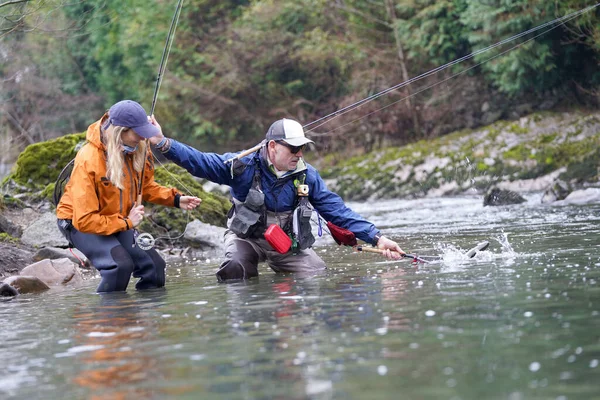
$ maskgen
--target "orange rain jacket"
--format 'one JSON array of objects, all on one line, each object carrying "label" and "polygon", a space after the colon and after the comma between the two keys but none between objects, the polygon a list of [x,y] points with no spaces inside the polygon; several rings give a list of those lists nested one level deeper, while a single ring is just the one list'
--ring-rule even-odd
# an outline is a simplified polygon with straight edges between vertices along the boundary
[{"label": "orange rain jacket", "polygon": [[[124,177],[124,191],[117,188],[107,179],[106,148],[100,137],[100,120],[88,127],[86,138],[88,142],[77,153],[72,174],[56,210],[57,218],[71,220],[74,227],[81,232],[108,235],[133,228],[132,223],[127,216],[137,199],[140,175],[133,169],[133,159],[131,155],[124,155],[125,159],[123,171]],[[154,169],[152,155],[148,147],[142,192],[143,201],[174,207],[175,197],[179,194],[177,190],[164,187],[154,181]]]}]

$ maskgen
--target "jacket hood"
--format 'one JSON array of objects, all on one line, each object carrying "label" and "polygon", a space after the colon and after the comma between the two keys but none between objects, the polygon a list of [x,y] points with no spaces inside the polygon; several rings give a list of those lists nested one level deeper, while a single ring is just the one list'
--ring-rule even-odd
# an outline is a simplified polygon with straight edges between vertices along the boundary
[{"label": "jacket hood", "polygon": [[86,134],[86,138],[88,142],[92,144],[96,147],[100,149],[105,151],[106,149],[105,145],[102,143],[101,136],[101,124],[102,118],[89,126]]}]

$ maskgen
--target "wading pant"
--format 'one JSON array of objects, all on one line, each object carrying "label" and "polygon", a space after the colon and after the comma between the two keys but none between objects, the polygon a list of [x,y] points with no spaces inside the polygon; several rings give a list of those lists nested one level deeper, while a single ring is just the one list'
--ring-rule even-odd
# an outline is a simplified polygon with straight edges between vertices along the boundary
[{"label": "wading pant", "polygon": [[277,253],[264,238],[254,239],[241,239],[231,231],[227,230],[225,234],[225,256],[226,260],[222,263],[216,274],[218,280],[222,281],[234,279],[247,279],[258,276],[258,264],[261,262],[267,262],[270,268],[277,272],[313,273],[319,271],[324,270],[326,266],[323,260],[311,249],[300,250],[295,256],[290,250],[284,254]]},{"label": "wading pant", "polygon": [[145,250],[140,249],[135,243],[133,230],[122,231],[111,235],[100,235],[84,233],[77,230],[71,225],[66,226],[59,221],[59,229],[70,243],[84,254],[99,272],[102,279],[96,291],[101,292],[126,291],[131,275],[139,279],[134,287],[139,290],[161,287],[165,286],[165,262],[155,249]]}]

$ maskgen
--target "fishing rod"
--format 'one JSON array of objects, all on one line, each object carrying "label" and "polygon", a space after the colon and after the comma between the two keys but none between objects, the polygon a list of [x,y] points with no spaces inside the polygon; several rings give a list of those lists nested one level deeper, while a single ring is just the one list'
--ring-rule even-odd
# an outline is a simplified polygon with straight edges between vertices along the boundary
[{"label": "fishing rod", "polygon": [[[367,247],[360,245],[353,247],[359,252],[367,252],[372,253],[383,254],[387,251],[382,249],[376,248]],[[399,253],[402,258],[408,258],[412,260],[416,263],[416,262],[427,263],[431,262],[433,260],[427,260],[415,254],[403,253]],[[396,253],[395,250],[391,252]],[[433,257],[435,256],[430,256]]]},{"label": "fishing rod", "polygon": [[[183,4],[183,0],[179,0],[171,22],[169,31],[167,36],[160,63],[153,96],[150,113],[153,117],[158,95],[166,67],[171,48],[174,40],[174,35]],[[137,202],[138,205],[142,204],[142,194],[144,177],[145,167],[142,169],[141,178],[139,184]],[[144,153],[146,155],[149,143],[149,139],[144,139]]]},{"label": "fishing rod", "polygon": [[[173,15],[163,50],[156,80],[150,112],[150,116],[153,117],[158,95],[162,82],[166,68],[168,59],[174,40],[175,32],[180,16],[183,5],[183,0],[179,0]],[[154,246],[156,240],[161,239],[161,237],[156,239],[148,232],[137,235],[136,241],[139,247],[144,250],[148,250]],[[138,187],[137,206],[142,204],[144,178],[145,174],[145,165],[146,159],[144,159],[144,165],[142,169],[141,176]],[[149,139],[144,139],[144,157],[146,157],[147,151],[149,144]],[[192,193],[183,183],[171,174],[179,184],[181,184],[188,192]],[[166,235],[170,239],[176,239]],[[184,232],[179,237],[183,236]]]},{"label": "fishing rod", "polygon": [[[304,130],[316,124],[319,124],[307,130],[307,132],[313,131],[327,123],[376,99],[396,90],[433,75],[437,73],[495,48],[552,25],[555,25],[541,34],[544,34],[569,21],[600,6],[600,2],[596,4],[555,19],[486,47],[476,51],[410,79],[388,88],[333,112],[303,126]],[[416,93],[398,101],[402,101],[419,93]],[[486,62],[496,57],[493,57],[485,61]],[[514,46],[511,50],[520,46]],[[439,81],[437,84],[444,83]]]}]

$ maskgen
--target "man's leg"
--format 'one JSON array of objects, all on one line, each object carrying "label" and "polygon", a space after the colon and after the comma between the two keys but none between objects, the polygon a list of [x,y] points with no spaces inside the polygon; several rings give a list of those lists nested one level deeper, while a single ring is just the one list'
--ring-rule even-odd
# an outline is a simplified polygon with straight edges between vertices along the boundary
[{"label": "man's leg", "polygon": [[295,255],[290,252],[283,254],[278,253],[275,251],[267,251],[267,263],[275,272],[313,273],[324,270],[326,266],[324,262],[315,252],[312,248],[301,250]]},{"label": "man's leg", "polygon": [[225,256],[226,260],[222,263],[216,274],[218,281],[224,281],[234,279],[247,279],[258,276],[258,264],[264,256],[261,256],[258,246],[255,248],[250,242],[252,239],[247,240],[238,238],[234,233],[228,230],[225,234]]}]

